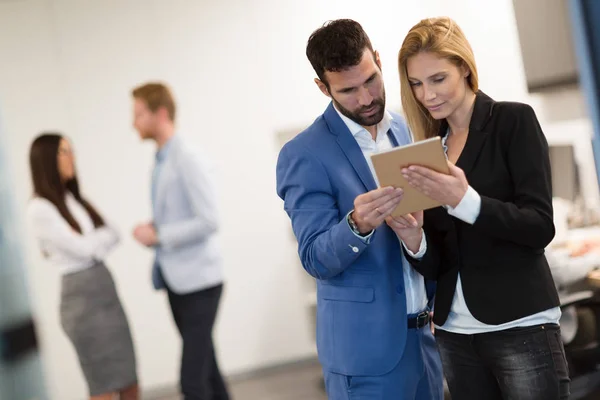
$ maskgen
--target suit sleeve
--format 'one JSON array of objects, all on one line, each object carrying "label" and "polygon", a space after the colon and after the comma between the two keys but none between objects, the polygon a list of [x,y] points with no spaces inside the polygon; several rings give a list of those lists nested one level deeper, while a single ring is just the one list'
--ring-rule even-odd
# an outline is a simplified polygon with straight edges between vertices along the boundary
[{"label": "suit sleeve", "polygon": [[514,128],[510,134],[510,138],[505,158],[512,180],[514,193],[512,202],[506,202],[493,198],[481,196],[481,206],[480,213],[473,225],[474,228],[489,236],[537,249],[543,249],[548,245],[554,236],[555,231],[553,220],[551,174],[548,148],[548,144],[532,108],[527,105],[520,105],[519,109],[515,110],[517,116]]},{"label": "suit sleeve", "polygon": [[345,219],[346,214],[339,210],[326,170],[318,159],[296,142],[292,141],[285,145],[280,153],[277,164],[277,193],[284,201],[284,208],[291,220],[293,230],[298,242],[298,251],[303,267],[309,274],[318,279],[328,279],[341,273],[357,259],[368,245],[351,231]]}]

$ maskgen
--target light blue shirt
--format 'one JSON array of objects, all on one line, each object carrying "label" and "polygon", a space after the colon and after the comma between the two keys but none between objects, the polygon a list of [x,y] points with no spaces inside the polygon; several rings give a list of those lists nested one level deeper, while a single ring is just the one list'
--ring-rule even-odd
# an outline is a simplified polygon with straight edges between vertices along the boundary
[{"label": "light blue shirt", "polygon": [[[363,127],[342,114],[336,109],[340,117],[348,128],[358,144],[366,160],[377,186],[379,186],[376,174],[369,155],[394,148],[387,133],[391,126],[392,115],[386,111],[383,119],[377,126],[377,133],[376,140],[373,140],[372,135]],[[423,276],[417,272],[403,256],[402,262],[407,308],[407,313],[410,314],[418,313],[426,309],[428,300]],[[365,237],[355,235],[366,243],[369,243],[374,232],[374,230]]]},{"label": "light blue shirt", "polygon": [[[153,212],[155,215],[157,192],[157,184],[161,169],[168,154],[173,142],[173,138],[171,138],[156,152],[155,159],[155,163],[152,174],[151,191],[151,199]],[[153,267],[152,276],[153,283],[156,288],[167,288],[161,273],[158,261],[160,257],[160,246],[155,246],[155,263]]]},{"label": "light blue shirt", "polygon": [[156,205],[156,199],[157,183],[161,168],[168,154],[173,142],[173,138],[171,138],[156,152],[155,159],[155,164],[152,175],[151,196],[153,210]]},{"label": "light blue shirt", "polygon": [[201,149],[186,142],[176,134],[157,152],[152,181],[152,195],[153,221],[158,237],[158,243],[155,247],[156,256],[152,272],[154,286],[158,289],[168,288],[178,294],[189,293],[218,285],[223,282],[222,260],[218,237],[219,223],[217,197],[215,192],[214,171]]},{"label": "light blue shirt", "polygon": [[[442,326],[435,327],[442,330],[460,334],[475,334],[498,331],[519,327],[531,326],[549,323],[558,324],[561,315],[561,311],[559,307],[552,308],[532,315],[502,324],[496,325],[489,325],[481,322],[474,317],[469,310],[464,297],[461,278],[459,272],[456,288],[447,320]],[[474,223],[479,215],[481,206],[481,197],[470,185],[465,195],[457,207],[444,206],[450,214],[470,224]],[[423,233],[421,244],[419,250],[416,254],[412,252],[405,247],[409,254],[418,260],[425,254],[427,247],[425,235]],[[445,152],[447,152],[446,140],[449,137],[447,132],[442,141]]]}]

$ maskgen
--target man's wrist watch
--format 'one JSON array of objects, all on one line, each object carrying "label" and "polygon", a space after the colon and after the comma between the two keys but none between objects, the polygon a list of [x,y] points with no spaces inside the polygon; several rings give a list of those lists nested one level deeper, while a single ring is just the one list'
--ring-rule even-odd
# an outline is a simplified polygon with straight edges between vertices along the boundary
[{"label": "man's wrist watch", "polygon": [[358,227],[354,220],[352,218],[352,214],[354,210],[353,210],[348,214],[347,219],[347,221],[352,231],[357,235],[363,237],[368,236],[360,232]]}]

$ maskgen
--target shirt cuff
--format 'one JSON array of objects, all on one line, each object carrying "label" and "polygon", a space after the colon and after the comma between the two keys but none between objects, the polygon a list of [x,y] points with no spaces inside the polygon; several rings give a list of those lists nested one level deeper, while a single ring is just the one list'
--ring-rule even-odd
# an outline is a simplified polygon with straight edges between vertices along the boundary
[{"label": "shirt cuff", "polygon": [[351,227],[348,221],[348,219],[353,210],[346,215],[345,219],[349,229],[354,235],[366,244],[369,244],[374,233],[374,229],[365,236],[362,236],[356,233]]},{"label": "shirt cuff", "polygon": [[419,249],[417,253],[414,253],[407,248],[403,241],[402,240],[402,244],[404,248],[410,257],[414,259],[419,260],[423,257],[427,249],[427,246],[426,237],[423,231],[422,232],[422,238]]},{"label": "shirt cuff", "polygon": [[470,186],[469,186],[465,194],[459,204],[454,208],[448,206],[447,209],[449,214],[467,223],[472,224],[476,221],[480,213],[481,203],[481,198],[479,194]]}]

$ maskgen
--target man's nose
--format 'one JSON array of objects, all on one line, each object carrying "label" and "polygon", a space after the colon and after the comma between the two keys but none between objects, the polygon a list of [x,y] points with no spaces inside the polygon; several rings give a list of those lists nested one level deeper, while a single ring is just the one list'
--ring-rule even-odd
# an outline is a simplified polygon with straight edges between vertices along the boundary
[{"label": "man's nose", "polygon": [[364,88],[359,89],[359,96],[358,100],[360,105],[362,106],[366,106],[371,104],[373,100],[373,96],[370,93],[368,89],[363,87]]}]

